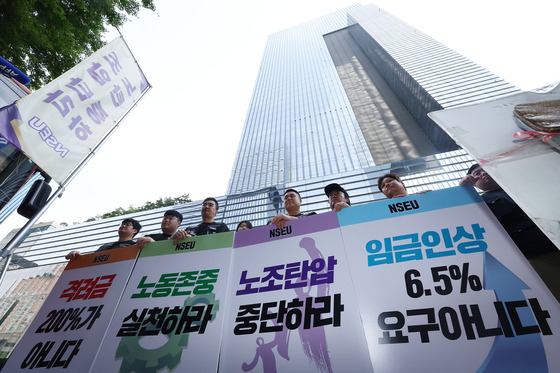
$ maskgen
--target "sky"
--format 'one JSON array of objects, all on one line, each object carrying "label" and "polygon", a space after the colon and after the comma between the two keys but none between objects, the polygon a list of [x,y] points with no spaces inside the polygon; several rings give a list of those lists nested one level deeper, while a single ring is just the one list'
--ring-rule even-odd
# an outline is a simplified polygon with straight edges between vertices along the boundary
[{"label": "sky", "polygon": [[[191,0],[155,0],[156,12],[144,10],[130,20],[120,31],[152,87],[114,134],[39,220],[76,223],[121,207],[136,206],[165,197],[176,197],[186,193],[194,200],[201,200],[208,196],[225,195],[239,140],[268,35],[302,23],[356,3],[356,1],[302,0],[271,1],[267,0],[221,0],[213,1]],[[378,0],[373,3],[524,90],[530,90],[560,81],[557,17],[560,12],[560,3],[548,0],[519,1],[487,0],[454,1],[430,0]],[[25,219],[14,213],[0,226],[0,236],[26,223]],[[119,34],[113,30],[107,36],[108,42]]]}]

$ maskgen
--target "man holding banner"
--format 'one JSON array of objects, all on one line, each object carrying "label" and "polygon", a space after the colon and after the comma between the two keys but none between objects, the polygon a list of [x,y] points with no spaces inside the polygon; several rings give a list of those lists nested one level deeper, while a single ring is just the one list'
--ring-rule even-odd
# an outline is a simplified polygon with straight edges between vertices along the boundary
[{"label": "man holding banner", "polygon": [[339,212],[344,208],[351,206],[350,199],[348,194],[343,187],[336,183],[331,183],[324,188],[325,193],[328,198],[329,204],[331,210]]},{"label": "man holding banner", "polygon": [[460,181],[460,186],[474,186],[483,191],[482,198],[503,227],[549,288],[560,302],[560,281],[557,275],[560,271],[560,252],[556,247],[536,225],[531,219],[495,181],[479,164],[474,164],[468,171],[466,176]]},{"label": "man holding banner", "polygon": [[182,214],[175,210],[167,210],[164,214],[161,224],[162,233],[154,234],[150,234],[140,238],[136,242],[137,246],[141,249],[149,242],[153,242],[166,240],[170,238],[175,234],[179,226],[182,222],[183,218]]},{"label": "man holding banner", "polygon": [[525,213],[479,164],[474,164],[468,171],[466,176],[460,182],[460,186],[465,186],[472,185],[483,191],[482,197],[493,213],[510,236],[526,257],[529,258],[548,253],[558,251],[554,244],[548,239]]},{"label": "man holding banner", "polygon": [[188,237],[206,235],[216,233],[228,232],[230,230],[225,223],[219,223],[215,222],[215,217],[218,211],[219,207],[217,200],[212,197],[207,197],[203,202],[201,207],[202,223],[193,228],[188,228],[185,230],[178,230],[171,238],[174,244],[176,244],[184,239]]},{"label": "man holding banner", "polygon": [[[122,222],[118,230],[119,240],[115,242],[102,245],[96,252],[104,251],[123,247],[130,246],[135,244],[133,237],[139,232],[141,228],[141,224],[136,220],[132,218],[125,218]],[[69,260],[76,258],[82,254],[78,251],[72,251],[64,257]]]},{"label": "man holding banner", "polygon": [[305,213],[301,213],[301,207],[302,199],[298,191],[294,189],[288,189],[284,194],[284,207],[288,214],[279,214],[272,218],[267,224],[275,224],[279,228],[284,228],[287,221],[297,219],[301,217],[308,216],[317,214],[315,212]]},{"label": "man holding banner", "polygon": [[388,199],[407,196],[408,193],[404,184],[398,175],[392,173],[388,173],[378,178],[378,188]]}]

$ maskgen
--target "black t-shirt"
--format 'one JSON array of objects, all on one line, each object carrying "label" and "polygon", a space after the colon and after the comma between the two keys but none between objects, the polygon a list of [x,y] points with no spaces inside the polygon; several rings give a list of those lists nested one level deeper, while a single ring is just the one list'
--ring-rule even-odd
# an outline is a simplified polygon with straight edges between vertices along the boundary
[{"label": "black t-shirt", "polygon": [[102,245],[96,252],[104,251],[133,245],[136,243],[134,240],[130,240],[126,241],[109,243]]},{"label": "black t-shirt", "polygon": [[144,237],[149,237],[153,239],[155,241],[161,241],[169,239],[172,235],[168,234],[160,233],[156,234],[149,234]]},{"label": "black t-shirt", "polygon": [[481,196],[498,220],[509,234],[517,232],[534,225],[533,222],[505,191],[499,189],[483,193]]},{"label": "black t-shirt", "polygon": [[[312,212],[306,213],[301,212],[296,215],[287,215],[290,216],[298,218],[307,216],[316,215],[316,212]],[[270,219],[267,223],[267,225],[271,224],[271,220]]]},{"label": "black t-shirt", "polygon": [[188,228],[185,230],[189,230],[193,233],[198,236],[211,234],[218,233],[227,232],[230,230],[225,223],[211,222],[213,223],[201,223],[194,228]]},{"label": "black t-shirt", "polygon": [[293,216],[297,218],[308,216],[314,215],[317,213],[315,212],[304,213],[300,212],[299,214],[295,215],[291,215],[289,216]]},{"label": "black t-shirt", "polygon": [[481,196],[497,219],[519,248],[528,259],[546,253],[558,251],[555,246],[505,191],[499,189],[494,191],[484,192]]}]

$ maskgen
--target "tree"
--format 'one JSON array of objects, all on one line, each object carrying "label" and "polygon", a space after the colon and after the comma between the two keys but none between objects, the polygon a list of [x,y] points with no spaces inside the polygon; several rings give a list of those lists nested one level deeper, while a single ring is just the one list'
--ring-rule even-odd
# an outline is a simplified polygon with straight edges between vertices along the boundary
[{"label": "tree", "polygon": [[107,32],[106,25],[118,27],[125,23],[130,15],[136,16],[141,7],[156,11],[152,0],[0,0],[0,55],[24,72],[31,78],[30,88],[38,88],[60,75],[103,46],[102,35]]},{"label": "tree", "polygon": [[184,194],[180,196],[175,198],[170,197],[160,198],[153,202],[148,201],[143,205],[138,207],[132,206],[132,205],[125,209],[126,208],[119,207],[114,210],[110,212],[87,219],[86,222],[109,218],[137,212],[150,210],[162,207],[170,206],[190,202],[192,202],[188,194]]}]

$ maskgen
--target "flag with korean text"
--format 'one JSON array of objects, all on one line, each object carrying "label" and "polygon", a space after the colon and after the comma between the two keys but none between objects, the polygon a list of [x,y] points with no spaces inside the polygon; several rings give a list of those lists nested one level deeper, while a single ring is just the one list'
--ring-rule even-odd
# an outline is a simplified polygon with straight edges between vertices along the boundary
[{"label": "flag with korean text", "polygon": [[134,104],[150,86],[121,36],[99,50],[65,73],[30,95],[18,100],[13,104],[0,109],[0,134],[23,152],[59,183],[63,182],[105,135]]}]

